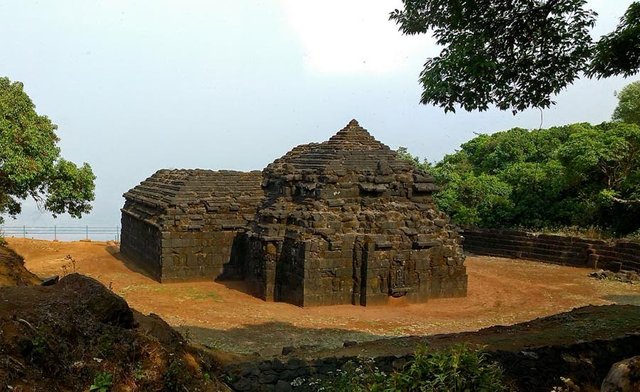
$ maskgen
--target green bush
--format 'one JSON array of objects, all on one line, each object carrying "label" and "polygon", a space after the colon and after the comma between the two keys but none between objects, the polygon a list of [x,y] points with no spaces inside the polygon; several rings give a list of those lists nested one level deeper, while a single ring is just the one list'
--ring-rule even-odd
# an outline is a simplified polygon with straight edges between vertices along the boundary
[{"label": "green bush", "polygon": [[465,392],[469,391],[488,392],[495,392],[508,391],[509,387],[504,383],[501,369],[497,364],[487,362],[485,355],[479,350],[472,349],[464,345],[457,345],[441,350],[431,350],[424,346],[418,348],[415,353],[414,358],[407,363],[402,370],[388,375],[380,371],[369,360],[347,366],[330,379],[309,383],[310,389],[318,391],[352,392],[399,392],[410,391],[433,392]]},{"label": "green bush", "polygon": [[113,383],[112,380],[112,374],[108,372],[100,372],[96,374],[96,375],[91,386],[90,385],[89,391],[108,392],[111,387]]},{"label": "green bush", "polygon": [[433,196],[439,208],[449,215],[454,223],[481,227],[541,229],[559,227],[598,227],[619,237],[640,230],[640,129],[639,125],[620,122],[613,122],[597,125],[582,123],[530,131],[519,128],[487,135],[480,135],[462,145],[460,150],[445,157],[433,166],[409,154],[405,148],[398,149],[398,155],[413,162],[417,168],[431,173],[441,189]]}]

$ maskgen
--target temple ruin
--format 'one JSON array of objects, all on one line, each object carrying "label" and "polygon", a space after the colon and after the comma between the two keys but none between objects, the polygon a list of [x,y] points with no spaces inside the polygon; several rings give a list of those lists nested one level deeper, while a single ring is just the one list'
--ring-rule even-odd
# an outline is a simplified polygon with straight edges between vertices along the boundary
[{"label": "temple ruin", "polygon": [[219,277],[224,265],[232,260],[234,244],[238,235],[249,230],[263,197],[261,186],[262,174],[258,171],[249,172],[197,170],[159,170],[140,184],[124,194],[125,204],[122,210],[120,252],[134,260],[161,282],[214,279]]},{"label": "temple ruin", "polygon": [[326,142],[298,146],[260,171],[248,172],[197,170],[160,170],[123,195],[126,199],[122,214],[121,252],[144,267],[160,282],[211,279],[243,279],[253,294],[266,300],[286,302],[301,306],[341,304],[385,304],[393,297],[404,297],[411,302],[424,302],[429,298],[466,296],[467,280],[460,236],[445,214],[437,210],[432,200],[432,193],[436,188],[432,177],[396,155],[390,148],[379,142],[353,120]]}]

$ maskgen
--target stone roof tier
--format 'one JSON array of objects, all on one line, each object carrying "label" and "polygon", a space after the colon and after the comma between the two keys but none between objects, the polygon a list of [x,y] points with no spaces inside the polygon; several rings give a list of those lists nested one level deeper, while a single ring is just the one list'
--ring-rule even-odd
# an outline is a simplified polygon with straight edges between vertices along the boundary
[{"label": "stone roof tier", "polygon": [[265,169],[265,174],[272,174],[279,175],[301,173],[315,173],[340,172],[347,171],[363,173],[374,173],[382,166],[394,172],[406,172],[414,170],[413,165],[409,162],[398,158],[396,152],[377,140],[354,119],[350,121],[347,125],[327,141],[320,143],[313,143],[297,146],[282,157],[276,160]]},{"label": "stone roof tier", "polygon": [[212,204],[240,199],[254,199],[259,200],[262,196],[261,182],[262,176],[260,171],[243,172],[228,170],[215,171],[199,169],[161,169],[124,194],[125,199],[157,208],[163,209],[172,206],[199,203]]}]

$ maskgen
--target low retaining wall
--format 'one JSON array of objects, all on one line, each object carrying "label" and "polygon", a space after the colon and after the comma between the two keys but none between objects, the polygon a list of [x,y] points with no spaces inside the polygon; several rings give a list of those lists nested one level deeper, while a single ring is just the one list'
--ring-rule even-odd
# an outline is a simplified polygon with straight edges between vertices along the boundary
[{"label": "low retaining wall", "polygon": [[[252,392],[269,391],[285,392],[295,390],[314,390],[308,385],[309,380],[320,380],[335,377],[337,372],[341,370],[346,371],[349,367],[348,363],[356,365],[361,362],[364,358],[348,357],[332,357],[309,360],[294,357],[290,358],[276,358],[269,360],[236,364],[225,367],[225,373],[230,380],[229,385],[236,391],[248,391]],[[370,364],[387,373],[401,370],[407,362],[412,359],[414,355],[404,356],[383,356],[370,359]]]},{"label": "low retaining wall", "polygon": [[483,229],[464,229],[464,251],[480,255],[526,259],[572,266],[596,268],[611,270],[617,272],[621,270],[632,270],[640,272],[640,243],[623,240],[608,241],[556,235],[540,234],[511,230]]},{"label": "low retaining wall", "polygon": [[[627,335],[609,340],[596,340],[566,345],[544,346],[512,351],[490,350],[486,352],[489,360],[499,363],[504,370],[505,377],[513,382],[519,391],[550,391],[553,386],[561,384],[560,377],[577,376],[580,383],[587,385],[600,385],[612,364],[621,360],[637,355],[640,344],[640,334],[627,334]],[[311,379],[320,380],[335,377],[338,371],[351,372],[355,375],[354,369],[362,360],[388,374],[402,369],[408,361],[413,359],[412,354],[403,356],[383,356],[366,359],[359,357],[334,357],[310,360],[295,358],[282,358],[229,365],[225,368],[225,373],[232,390],[240,392],[268,392],[313,391],[318,389],[308,384]]]}]

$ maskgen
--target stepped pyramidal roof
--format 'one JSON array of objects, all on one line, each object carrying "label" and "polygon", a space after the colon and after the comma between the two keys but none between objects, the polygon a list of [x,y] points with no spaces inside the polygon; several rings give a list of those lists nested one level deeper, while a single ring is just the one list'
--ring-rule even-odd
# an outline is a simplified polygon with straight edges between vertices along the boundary
[{"label": "stepped pyramidal roof", "polygon": [[408,171],[414,169],[411,163],[398,158],[396,152],[370,135],[368,131],[360,126],[354,118],[342,129],[327,141],[320,143],[311,143],[298,146],[294,148],[282,157],[276,160],[266,168],[266,172],[282,172],[309,171],[319,172],[347,170],[361,172],[378,170],[380,164],[389,165],[395,170]]}]

